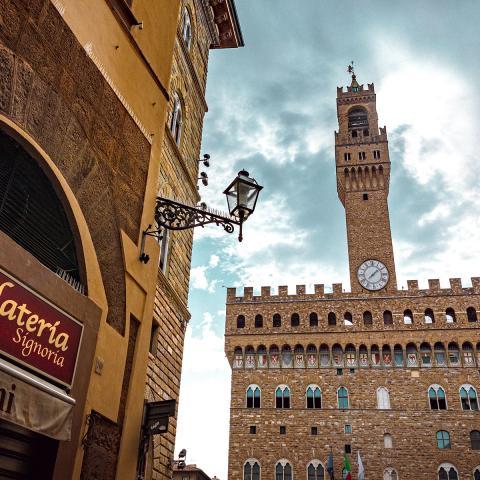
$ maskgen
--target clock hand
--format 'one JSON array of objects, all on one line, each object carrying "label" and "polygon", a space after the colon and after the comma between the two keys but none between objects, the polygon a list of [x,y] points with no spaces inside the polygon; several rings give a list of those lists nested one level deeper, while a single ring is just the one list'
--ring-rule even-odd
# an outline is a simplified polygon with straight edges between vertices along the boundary
[{"label": "clock hand", "polygon": [[379,271],[374,271],[370,276],[369,274],[368,280],[371,280],[378,272]]}]

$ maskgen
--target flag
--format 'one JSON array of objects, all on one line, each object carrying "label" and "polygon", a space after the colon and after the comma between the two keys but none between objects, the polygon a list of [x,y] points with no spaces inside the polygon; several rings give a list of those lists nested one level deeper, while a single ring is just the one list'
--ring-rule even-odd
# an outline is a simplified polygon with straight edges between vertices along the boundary
[{"label": "flag", "polygon": [[358,466],[358,480],[365,480],[365,472],[362,460],[361,461],[360,451],[358,451],[358,456],[357,460]]},{"label": "flag", "polygon": [[327,461],[327,472],[329,473],[330,479],[330,480],[334,480],[334,474],[333,457],[333,453],[330,453],[330,454]]},{"label": "flag", "polygon": [[347,456],[347,454],[345,454],[344,457],[344,464],[343,464],[345,476],[345,480],[352,480],[351,473],[351,468],[349,460]]}]

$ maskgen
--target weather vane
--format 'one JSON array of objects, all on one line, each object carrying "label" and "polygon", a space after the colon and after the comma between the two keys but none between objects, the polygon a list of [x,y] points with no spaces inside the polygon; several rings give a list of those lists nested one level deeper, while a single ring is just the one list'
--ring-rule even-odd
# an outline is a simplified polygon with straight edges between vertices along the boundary
[{"label": "weather vane", "polygon": [[347,69],[348,73],[352,75],[353,76],[355,75],[354,68],[354,63],[353,59],[349,65],[348,65]]}]

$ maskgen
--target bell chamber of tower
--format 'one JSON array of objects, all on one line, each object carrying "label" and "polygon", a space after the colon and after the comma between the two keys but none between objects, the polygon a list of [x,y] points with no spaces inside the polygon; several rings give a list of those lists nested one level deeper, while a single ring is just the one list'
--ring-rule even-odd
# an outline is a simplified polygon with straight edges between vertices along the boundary
[{"label": "bell chamber of tower", "polygon": [[351,288],[353,293],[393,292],[397,290],[395,267],[387,199],[389,190],[390,164],[386,127],[379,128],[376,107],[376,97],[373,83],[368,85],[366,89],[357,83],[354,73],[351,85],[344,91],[343,87],[337,88],[337,111],[339,130],[335,134],[335,157],[338,195],[345,209]]}]

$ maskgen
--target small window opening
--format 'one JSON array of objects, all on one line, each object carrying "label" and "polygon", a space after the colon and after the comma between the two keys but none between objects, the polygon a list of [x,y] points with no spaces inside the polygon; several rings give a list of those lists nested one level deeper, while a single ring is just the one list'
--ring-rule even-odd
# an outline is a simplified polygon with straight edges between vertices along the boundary
[{"label": "small window opening", "polygon": [[311,429],[311,435],[317,435],[318,433],[318,428],[316,426],[312,426]]},{"label": "small window opening", "polygon": [[256,426],[250,426],[250,434],[256,434]]},{"label": "small window opening", "polygon": [[369,194],[365,193],[363,195],[363,200],[368,200],[368,195]]},{"label": "small window opening", "polygon": [[352,433],[352,426],[349,424],[345,424],[344,427],[344,433],[348,434]]},{"label": "small window opening", "polygon": [[337,368],[337,376],[339,376],[343,375],[343,369],[341,368]]},{"label": "small window opening", "polygon": [[347,454],[351,454],[351,445],[349,444],[345,444],[345,453]]},{"label": "small window opening", "polygon": [[286,426],[280,426],[280,434],[286,434]]},{"label": "small window opening", "polygon": [[159,330],[159,326],[158,322],[154,319],[152,322],[150,341],[150,345],[149,350],[151,354],[155,355],[157,351],[158,339]]}]

